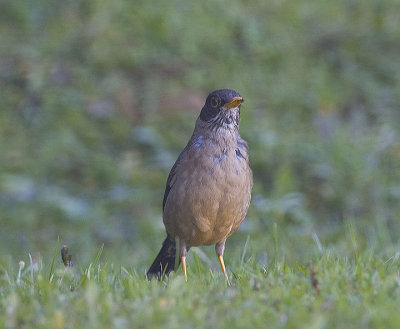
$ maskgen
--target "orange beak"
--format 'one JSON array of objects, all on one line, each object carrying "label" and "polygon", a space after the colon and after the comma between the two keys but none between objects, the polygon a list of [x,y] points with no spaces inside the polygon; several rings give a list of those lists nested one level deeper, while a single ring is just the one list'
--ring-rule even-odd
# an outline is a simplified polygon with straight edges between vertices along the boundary
[{"label": "orange beak", "polygon": [[244,101],[242,97],[233,97],[233,99],[229,102],[223,105],[223,107],[228,109],[238,107],[241,103],[245,102]]}]

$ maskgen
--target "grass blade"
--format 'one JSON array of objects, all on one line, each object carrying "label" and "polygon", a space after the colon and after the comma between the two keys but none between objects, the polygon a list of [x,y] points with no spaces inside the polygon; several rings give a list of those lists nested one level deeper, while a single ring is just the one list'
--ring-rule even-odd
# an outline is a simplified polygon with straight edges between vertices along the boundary
[{"label": "grass blade", "polygon": [[274,250],[274,263],[275,267],[278,261],[279,256],[278,243],[278,231],[277,224],[278,223],[274,222],[273,227],[273,232]]},{"label": "grass blade", "polygon": [[98,252],[94,262],[93,263],[93,268],[96,268],[98,264],[104,248],[104,243],[103,243]]},{"label": "grass blade", "polygon": [[246,241],[244,246],[241,258],[240,267],[242,268],[244,263],[244,259],[247,252],[248,247],[250,238],[250,235],[247,235]]},{"label": "grass blade", "polygon": [[59,243],[59,237],[58,235],[57,240],[56,246],[55,248],[53,257],[52,261],[49,275],[49,279],[47,280],[51,281],[51,280],[53,273],[55,261],[57,255]]}]

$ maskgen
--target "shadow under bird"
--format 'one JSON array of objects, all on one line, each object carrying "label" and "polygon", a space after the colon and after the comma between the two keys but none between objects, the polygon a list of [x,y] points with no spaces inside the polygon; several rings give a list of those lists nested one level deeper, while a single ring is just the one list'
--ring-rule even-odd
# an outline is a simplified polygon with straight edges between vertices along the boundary
[{"label": "shadow under bird", "polygon": [[159,253],[150,267],[147,273],[148,278],[155,276],[159,279],[174,270],[177,244],[179,243],[179,259],[186,280],[186,256],[190,246],[215,245],[215,250],[225,277],[229,284],[223,257],[226,239],[235,232],[245,217],[250,203],[253,182],[252,177],[252,172],[249,166],[248,145],[239,135],[240,107],[244,100],[236,91],[227,89],[213,91],[209,94],[198,118],[192,136],[173,166],[168,177],[163,202],[163,220],[167,234]]}]

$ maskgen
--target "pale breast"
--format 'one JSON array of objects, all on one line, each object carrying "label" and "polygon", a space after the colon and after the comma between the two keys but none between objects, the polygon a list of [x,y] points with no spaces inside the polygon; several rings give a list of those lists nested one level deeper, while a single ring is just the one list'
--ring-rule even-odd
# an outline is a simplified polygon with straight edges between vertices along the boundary
[{"label": "pale breast", "polygon": [[201,136],[196,139],[177,169],[174,182],[165,205],[164,214],[164,222],[168,233],[174,237],[178,236],[191,246],[213,244],[225,239],[235,231],[245,217],[250,202],[252,183],[252,174],[248,164],[247,146],[243,140],[234,143],[234,147],[223,147],[211,139],[206,139]]}]

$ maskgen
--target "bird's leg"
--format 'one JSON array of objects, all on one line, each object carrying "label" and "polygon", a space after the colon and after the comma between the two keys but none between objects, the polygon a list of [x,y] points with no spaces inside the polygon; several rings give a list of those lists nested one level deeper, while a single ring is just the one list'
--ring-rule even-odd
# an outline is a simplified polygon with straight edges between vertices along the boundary
[{"label": "bird's leg", "polygon": [[223,256],[225,245],[225,240],[220,242],[215,245],[215,250],[218,257],[220,263],[221,269],[224,275],[228,285],[230,285],[230,282],[228,276],[226,272],[225,264],[224,263]]},{"label": "bird's leg", "polygon": [[186,261],[187,249],[186,244],[180,238],[180,256],[182,265],[182,269],[185,279],[186,282],[187,280]]}]

